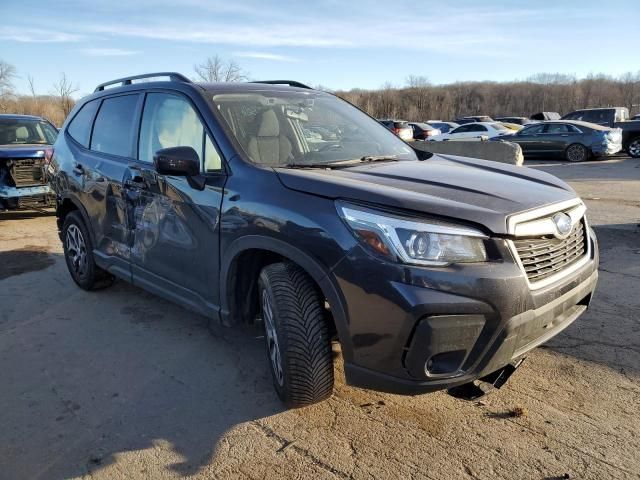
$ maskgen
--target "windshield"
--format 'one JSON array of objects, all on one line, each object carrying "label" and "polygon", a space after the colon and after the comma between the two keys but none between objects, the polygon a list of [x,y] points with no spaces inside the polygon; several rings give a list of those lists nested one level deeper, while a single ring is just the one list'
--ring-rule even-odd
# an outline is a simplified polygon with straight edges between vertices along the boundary
[{"label": "windshield", "polygon": [[494,123],[489,125],[496,130],[503,131],[508,131],[509,129],[503,125],[499,123]]},{"label": "windshield", "polygon": [[369,117],[351,105],[333,96],[320,92],[285,92],[258,91],[254,92],[217,94],[213,98],[213,102],[228,124],[229,128],[248,157],[255,163],[272,166],[290,166],[325,165],[342,162],[372,160],[417,160],[415,152],[406,144],[377,121]]},{"label": "windshield", "polygon": [[42,144],[49,145],[55,143],[58,131],[48,123],[40,120],[28,119],[4,119],[0,118],[0,145]]}]

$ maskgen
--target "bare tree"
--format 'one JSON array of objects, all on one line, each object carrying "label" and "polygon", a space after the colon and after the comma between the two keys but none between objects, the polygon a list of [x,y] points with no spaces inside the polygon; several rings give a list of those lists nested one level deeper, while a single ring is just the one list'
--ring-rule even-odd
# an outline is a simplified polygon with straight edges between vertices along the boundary
[{"label": "bare tree", "polygon": [[194,70],[199,80],[206,82],[238,82],[247,80],[248,76],[234,60],[225,61],[217,55],[205,59],[203,63],[194,66]]},{"label": "bare tree", "polygon": [[74,87],[71,81],[64,72],[61,73],[59,81],[53,85],[54,91],[54,95],[58,96],[60,107],[65,117],[69,114],[75,103],[71,95],[79,90],[77,86]]},{"label": "bare tree", "polygon": [[13,80],[17,74],[14,66],[0,59],[0,112],[6,112],[8,107],[7,105],[8,99],[13,93],[14,88],[13,85]]},{"label": "bare tree", "polygon": [[622,103],[631,111],[635,105],[640,104],[640,71],[636,72],[637,73],[628,72],[622,75],[619,80],[619,87],[622,98]]},{"label": "bare tree", "polygon": [[416,75],[409,75],[406,79],[406,86],[409,88],[417,88],[430,86],[430,81],[426,76]]},{"label": "bare tree", "polygon": [[29,90],[31,94],[31,95],[35,100],[37,97],[37,95],[35,89],[35,85],[34,78],[30,75],[27,76],[27,81],[29,86]]},{"label": "bare tree", "polygon": [[13,80],[16,75],[16,71],[14,66],[0,59],[0,94],[4,94],[13,92]]}]

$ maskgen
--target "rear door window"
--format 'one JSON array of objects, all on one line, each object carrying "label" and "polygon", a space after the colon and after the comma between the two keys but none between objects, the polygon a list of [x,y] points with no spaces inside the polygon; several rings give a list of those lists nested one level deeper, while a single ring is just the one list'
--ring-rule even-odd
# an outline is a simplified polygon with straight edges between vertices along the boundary
[{"label": "rear door window", "polygon": [[454,134],[461,133],[465,133],[471,131],[470,129],[471,125],[469,124],[465,125],[464,125],[457,128],[450,133]]},{"label": "rear door window", "polygon": [[86,148],[90,147],[89,146],[91,130],[94,118],[100,102],[99,100],[93,100],[83,105],[79,111],[74,117],[67,128],[68,134],[77,142]]},{"label": "rear door window", "polygon": [[135,114],[139,95],[136,94],[107,98],[103,101],[95,121],[91,141],[91,150],[124,157],[133,157],[133,138],[135,131]]},{"label": "rear door window", "polygon": [[550,134],[563,134],[570,133],[570,130],[568,125],[562,124],[548,124],[545,133]]}]

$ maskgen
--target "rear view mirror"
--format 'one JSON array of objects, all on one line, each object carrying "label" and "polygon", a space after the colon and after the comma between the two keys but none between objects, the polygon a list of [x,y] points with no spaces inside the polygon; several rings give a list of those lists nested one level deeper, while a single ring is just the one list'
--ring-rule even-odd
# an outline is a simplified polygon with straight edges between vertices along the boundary
[{"label": "rear view mirror", "polygon": [[162,149],[157,151],[154,156],[154,165],[157,172],[163,175],[184,176],[191,177],[199,175],[200,171],[200,160],[198,154],[192,147],[186,146],[179,146]]}]

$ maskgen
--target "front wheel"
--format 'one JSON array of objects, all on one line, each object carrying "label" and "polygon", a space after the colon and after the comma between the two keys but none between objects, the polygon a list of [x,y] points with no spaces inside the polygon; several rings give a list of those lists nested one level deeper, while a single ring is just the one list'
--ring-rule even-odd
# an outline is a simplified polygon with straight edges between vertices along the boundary
[{"label": "front wheel", "polygon": [[571,162],[583,162],[587,160],[589,156],[589,152],[586,147],[581,144],[575,143],[577,144],[571,144],[566,150],[565,155],[567,160]]},{"label": "front wheel", "polygon": [[630,156],[634,158],[640,158],[640,137],[638,137],[634,139],[629,143],[627,150]]},{"label": "front wheel", "polygon": [[289,407],[300,407],[323,401],[332,395],[334,381],[330,331],[325,315],[324,304],[322,298],[310,277],[300,268],[290,263],[277,263],[269,265],[262,270],[259,279],[259,297],[268,355],[274,386],[281,400]]}]

